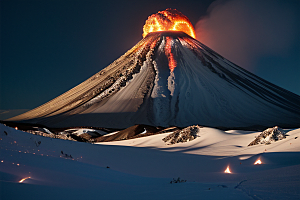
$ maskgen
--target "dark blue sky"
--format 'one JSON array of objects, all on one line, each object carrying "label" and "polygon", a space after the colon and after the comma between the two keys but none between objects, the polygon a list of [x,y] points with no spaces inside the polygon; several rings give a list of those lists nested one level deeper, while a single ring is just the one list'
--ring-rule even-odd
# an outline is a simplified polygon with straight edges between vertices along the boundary
[{"label": "dark blue sky", "polygon": [[[32,109],[54,98],[72,88],[107,66],[142,39],[142,28],[148,16],[166,8],[175,8],[187,16],[194,25],[202,18],[207,15],[207,10],[213,1],[209,0],[192,0],[178,1],[174,0],[130,1],[96,1],[88,0],[84,1],[68,0],[43,0],[31,1],[1,0],[0,4],[1,20],[1,43],[0,94],[0,109]],[[300,77],[300,61],[299,56],[300,50],[299,39],[298,43],[291,47],[283,57],[270,54],[261,57],[254,63],[258,66],[253,68],[252,72],[284,88],[300,94],[300,80],[296,77]],[[299,1],[291,1],[292,7],[299,6]],[[269,65],[274,65],[274,70],[270,71]]]}]

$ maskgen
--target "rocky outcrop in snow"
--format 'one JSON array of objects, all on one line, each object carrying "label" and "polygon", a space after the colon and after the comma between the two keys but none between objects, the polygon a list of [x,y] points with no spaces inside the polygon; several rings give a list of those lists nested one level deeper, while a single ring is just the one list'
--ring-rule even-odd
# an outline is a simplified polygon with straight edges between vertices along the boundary
[{"label": "rocky outcrop in snow", "polygon": [[166,137],[162,139],[165,143],[169,145],[179,143],[187,142],[193,140],[197,137],[197,135],[200,131],[200,126],[196,125],[192,126],[189,126],[181,130],[178,130],[170,134]]},{"label": "rocky outcrop in snow", "polygon": [[259,144],[270,144],[276,141],[281,140],[285,138],[286,138],[286,134],[283,129],[282,129],[277,126],[276,126],[272,128],[269,128],[265,130],[259,135],[255,138],[255,140],[251,142],[248,146],[251,146]]},{"label": "rocky outcrop in snow", "polygon": [[40,136],[53,138],[67,140],[78,141],[70,136],[72,135],[70,134],[62,134],[56,135],[58,134],[48,133],[43,131],[37,130],[27,130],[26,132],[30,133],[34,135],[38,135]]}]

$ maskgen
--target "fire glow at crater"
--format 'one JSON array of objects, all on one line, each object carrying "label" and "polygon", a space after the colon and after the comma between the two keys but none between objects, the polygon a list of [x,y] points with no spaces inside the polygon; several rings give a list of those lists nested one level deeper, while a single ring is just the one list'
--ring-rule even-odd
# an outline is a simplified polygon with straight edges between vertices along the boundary
[{"label": "fire glow at crater", "polygon": [[148,17],[145,24],[143,28],[143,37],[146,37],[149,33],[153,32],[162,31],[180,31],[184,32],[194,38],[196,38],[194,28],[188,18],[180,12],[175,9],[171,9],[169,8],[167,9],[159,12]]}]

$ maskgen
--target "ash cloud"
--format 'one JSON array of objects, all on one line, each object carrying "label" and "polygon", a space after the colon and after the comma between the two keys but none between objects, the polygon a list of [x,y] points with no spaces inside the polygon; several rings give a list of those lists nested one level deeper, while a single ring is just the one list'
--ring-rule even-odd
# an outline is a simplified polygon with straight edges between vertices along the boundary
[{"label": "ash cloud", "polygon": [[240,66],[254,72],[255,65],[258,59],[263,56],[283,56],[288,53],[295,43],[297,43],[297,36],[299,36],[299,1],[259,0],[219,0],[212,3],[208,9],[208,15],[200,19],[196,25],[196,31],[197,39],[217,52],[226,58]]}]

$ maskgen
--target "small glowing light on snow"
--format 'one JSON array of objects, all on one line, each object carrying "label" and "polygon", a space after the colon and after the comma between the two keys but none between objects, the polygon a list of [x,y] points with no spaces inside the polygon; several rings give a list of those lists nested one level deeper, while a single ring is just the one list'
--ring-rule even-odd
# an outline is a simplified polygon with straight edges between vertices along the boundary
[{"label": "small glowing light on snow", "polygon": [[18,127],[15,127],[15,130],[18,130]]},{"label": "small glowing light on snow", "polygon": [[261,160],[259,159],[255,161],[254,165],[261,164],[262,164]]},{"label": "small glowing light on snow", "polygon": [[1,160],[2,163],[5,161]]},{"label": "small glowing light on snow", "polygon": [[231,173],[230,168],[229,170],[229,166],[227,166],[226,171],[225,169],[224,173]]},{"label": "small glowing light on snow", "polygon": [[22,179],[18,182],[21,183],[25,181],[25,180],[30,178],[32,177],[27,177]]},{"label": "small glowing light on snow", "polygon": [[16,165],[19,166],[19,164]]}]

